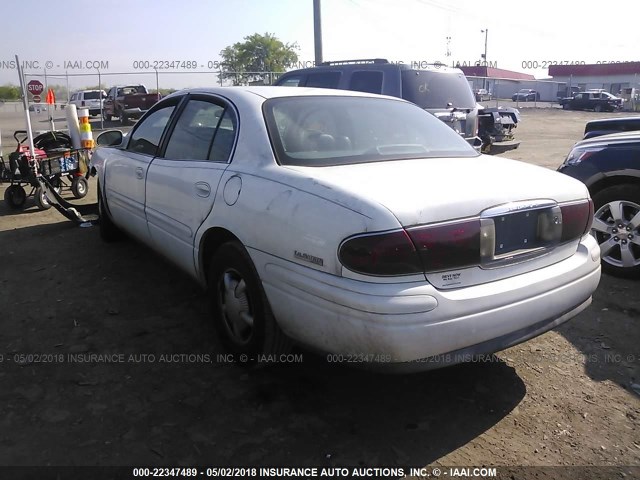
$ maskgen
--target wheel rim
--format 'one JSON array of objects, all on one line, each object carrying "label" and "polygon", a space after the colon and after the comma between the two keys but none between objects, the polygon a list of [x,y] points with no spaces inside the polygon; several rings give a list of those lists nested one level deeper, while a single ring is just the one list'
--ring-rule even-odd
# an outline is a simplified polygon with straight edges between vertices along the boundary
[{"label": "wheel rim", "polygon": [[640,265],[640,205],[627,201],[612,201],[599,208],[595,214],[592,229],[592,234],[599,243],[601,251],[601,259],[610,265],[620,268],[632,268]]},{"label": "wheel rim", "polygon": [[76,187],[78,194],[82,195],[86,193],[86,187],[84,182],[82,181],[78,181],[77,183],[77,187]]},{"label": "wheel rim", "polygon": [[254,327],[254,317],[250,298],[247,290],[247,286],[246,282],[240,273],[234,269],[226,269],[222,275],[219,284],[219,301],[223,323],[228,334],[234,342],[240,345],[245,345],[249,343],[253,337]]}]

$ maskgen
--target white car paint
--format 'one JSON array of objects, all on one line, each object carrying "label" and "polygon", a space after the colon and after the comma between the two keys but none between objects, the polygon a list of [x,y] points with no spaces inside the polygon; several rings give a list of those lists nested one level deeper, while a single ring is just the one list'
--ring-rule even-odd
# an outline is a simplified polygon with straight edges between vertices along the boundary
[{"label": "white car paint", "polygon": [[[468,354],[497,351],[540,334],[573,317],[589,305],[600,278],[599,247],[589,234],[558,246],[541,256],[495,268],[472,267],[433,273],[420,273],[383,277],[352,272],[341,263],[337,253],[344,239],[365,232],[378,232],[479,216],[488,209],[517,202],[553,201],[560,204],[588,199],[588,191],[580,182],[543,168],[495,157],[434,158],[324,167],[279,166],[266,128],[262,107],[268,97],[309,96],[377,97],[363,93],[320,89],[269,87],[228,87],[189,91],[193,95],[211,95],[229,103],[240,119],[230,163],[165,159],[128,152],[126,138],[120,148],[98,148],[92,159],[112,222],[151,246],[205,285],[204,242],[213,230],[230,232],[248,251],[280,329],[293,339],[328,353],[383,356],[385,362],[421,369],[468,360]],[[438,361],[422,359],[440,355]]]}]

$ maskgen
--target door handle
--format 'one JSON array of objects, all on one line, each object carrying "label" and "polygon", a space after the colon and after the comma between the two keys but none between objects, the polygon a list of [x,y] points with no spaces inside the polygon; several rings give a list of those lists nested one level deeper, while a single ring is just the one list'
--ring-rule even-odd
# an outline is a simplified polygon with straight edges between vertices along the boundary
[{"label": "door handle", "polygon": [[200,181],[195,183],[195,187],[196,193],[199,197],[208,198],[211,193],[211,188],[209,184],[205,182]]},{"label": "door handle", "polygon": [[144,173],[143,168],[141,167],[137,167],[135,171],[135,174],[138,179],[143,179]]}]

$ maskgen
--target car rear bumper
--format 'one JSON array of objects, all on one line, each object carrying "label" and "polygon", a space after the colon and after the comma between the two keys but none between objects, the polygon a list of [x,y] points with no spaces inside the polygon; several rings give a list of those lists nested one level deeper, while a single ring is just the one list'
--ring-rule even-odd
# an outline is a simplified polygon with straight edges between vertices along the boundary
[{"label": "car rear bumper", "polygon": [[582,239],[575,254],[565,260],[528,273],[471,287],[442,291],[425,282],[389,283],[368,283],[332,276],[251,250],[274,314],[281,328],[293,339],[319,350],[351,359],[391,364],[413,363],[409,369],[420,370],[461,362],[475,354],[499,351],[538,335],[570,319],[589,305],[591,295],[598,285],[600,277],[599,247],[591,236]]}]

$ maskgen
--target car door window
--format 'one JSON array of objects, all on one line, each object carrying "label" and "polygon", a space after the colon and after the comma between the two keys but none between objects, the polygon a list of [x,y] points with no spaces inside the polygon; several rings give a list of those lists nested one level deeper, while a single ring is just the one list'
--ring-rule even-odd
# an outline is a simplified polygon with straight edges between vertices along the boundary
[{"label": "car door window", "polygon": [[[184,160],[205,160],[210,159],[210,154],[216,133],[225,116],[225,107],[215,103],[207,101],[193,99],[188,102],[180,116],[168,141],[164,156],[169,159]],[[224,130],[229,132],[233,143],[234,133],[234,128]]]},{"label": "car door window", "polygon": [[302,80],[302,76],[298,75],[294,76],[291,76],[285,79],[280,83],[277,84],[280,86],[285,86],[296,87],[300,86],[300,84]]},{"label": "car door window", "polygon": [[226,108],[224,113],[217,127],[213,143],[209,155],[209,160],[217,162],[228,162],[229,160],[234,143],[237,127],[236,117],[232,109]]},{"label": "car door window", "polygon": [[164,130],[176,105],[169,105],[155,111],[143,119],[136,127],[131,136],[127,149],[132,152],[145,154],[155,156]]},{"label": "car door window", "polygon": [[359,91],[368,93],[379,94],[382,92],[382,88],[383,72],[379,71],[359,71],[352,74],[350,81],[349,90]]},{"label": "car door window", "polygon": [[309,87],[330,88],[338,88],[339,83],[341,75],[341,72],[320,72],[318,73],[312,73],[308,75],[307,81],[305,86]]}]

